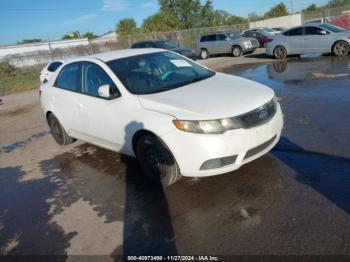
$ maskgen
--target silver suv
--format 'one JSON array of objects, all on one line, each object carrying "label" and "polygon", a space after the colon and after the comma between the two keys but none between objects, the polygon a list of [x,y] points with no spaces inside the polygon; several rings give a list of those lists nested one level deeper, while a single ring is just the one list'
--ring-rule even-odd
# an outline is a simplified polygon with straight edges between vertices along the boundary
[{"label": "silver suv", "polygon": [[198,38],[196,52],[202,59],[207,59],[210,55],[219,54],[231,54],[235,57],[241,56],[242,54],[246,54],[254,52],[256,48],[260,47],[258,40],[253,38],[243,37],[237,33],[233,32],[218,32],[214,33],[210,33],[202,35]]}]

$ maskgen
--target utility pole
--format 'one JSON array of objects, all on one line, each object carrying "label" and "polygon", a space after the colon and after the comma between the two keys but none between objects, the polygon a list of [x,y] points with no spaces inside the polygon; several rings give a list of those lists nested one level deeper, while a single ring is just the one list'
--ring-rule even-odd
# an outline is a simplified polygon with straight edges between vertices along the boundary
[{"label": "utility pole", "polygon": [[290,2],[291,14],[295,13],[294,12],[293,7],[293,0],[290,0]]}]

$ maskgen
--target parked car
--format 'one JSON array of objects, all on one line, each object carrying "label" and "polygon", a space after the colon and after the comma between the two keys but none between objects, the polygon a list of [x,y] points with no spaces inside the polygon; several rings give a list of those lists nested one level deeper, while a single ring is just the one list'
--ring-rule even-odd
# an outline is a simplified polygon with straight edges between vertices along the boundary
[{"label": "parked car", "polygon": [[287,28],[283,27],[273,27],[275,28],[270,28],[274,31],[279,33],[283,33],[282,32],[287,30]]},{"label": "parked car", "polygon": [[266,32],[259,29],[251,29],[253,30],[248,30],[243,33],[243,36],[246,37],[256,38],[259,42],[261,48],[265,47],[268,42],[272,40],[273,36],[272,34]]},{"label": "parked car", "polygon": [[49,79],[52,75],[57,69],[60,66],[65,62],[57,60],[49,63],[42,69],[39,76],[41,84],[42,83],[43,83],[49,80]]},{"label": "parked car", "polygon": [[307,25],[295,27],[282,33],[282,34],[275,36],[272,41],[267,44],[266,53],[278,59],[283,59],[290,55],[299,55],[309,53],[332,53],[337,56],[343,56],[348,55],[349,51],[350,38],[350,32],[344,29],[328,24],[307,24]]},{"label": "parked car", "polygon": [[243,35],[246,31],[255,30],[259,30],[265,33],[273,35],[277,35],[277,34],[281,33],[281,31],[272,29],[267,27],[257,27],[259,28],[254,28],[247,30],[246,30],[242,32]]},{"label": "parked car", "polygon": [[55,72],[48,82],[40,86],[41,104],[53,137],[58,144],[65,145],[72,143],[76,139],[81,139],[96,145],[131,156],[136,157],[145,175],[154,181],[169,185],[178,180],[181,176],[196,177],[212,176],[232,171],[249,162],[267,153],[279,140],[283,124],[282,112],[272,90],[264,85],[242,78],[212,71],[191,60],[172,52],[159,49],[129,49],[96,54],[89,57],[78,58],[67,62]]},{"label": "parked car", "polygon": [[216,32],[202,35],[198,38],[197,45],[196,53],[200,56],[201,59],[207,59],[210,55],[225,54],[230,54],[235,57],[239,57],[243,54],[253,53],[260,45],[257,39],[245,37],[243,37],[237,33],[233,32]]},{"label": "parked car", "polygon": [[196,55],[193,49],[189,48],[183,48],[178,45],[175,41],[167,40],[153,40],[151,41],[146,41],[138,42],[132,45],[131,48],[159,48],[172,51],[180,54],[194,60],[196,59]]}]

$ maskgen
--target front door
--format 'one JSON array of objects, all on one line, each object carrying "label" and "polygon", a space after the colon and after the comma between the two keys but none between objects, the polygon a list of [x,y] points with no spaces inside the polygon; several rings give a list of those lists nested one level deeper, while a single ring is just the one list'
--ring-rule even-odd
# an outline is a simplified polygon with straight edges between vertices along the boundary
[{"label": "front door", "polygon": [[81,79],[81,92],[79,100],[81,107],[80,113],[81,117],[88,120],[88,129],[87,133],[89,137],[88,140],[106,148],[114,150],[120,150],[124,145],[125,138],[122,119],[124,114],[128,112],[124,112],[125,105],[123,105],[123,100],[120,98],[111,99],[111,100],[100,97],[98,93],[98,88],[104,85],[110,85],[110,93],[119,93],[115,84],[104,70],[97,64],[90,62],[82,62]]}]

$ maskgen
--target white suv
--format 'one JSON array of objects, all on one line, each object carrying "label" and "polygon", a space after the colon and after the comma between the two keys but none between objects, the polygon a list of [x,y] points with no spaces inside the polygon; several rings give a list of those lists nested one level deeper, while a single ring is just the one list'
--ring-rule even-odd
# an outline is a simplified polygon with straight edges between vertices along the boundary
[{"label": "white suv", "polygon": [[271,89],[255,82],[229,75],[214,72],[176,53],[159,49],[129,49],[98,54],[65,62],[40,89],[42,106],[53,136],[58,144],[63,145],[71,143],[76,139],[81,139],[96,145],[131,156],[136,157],[145,174],[152,180],[168,185],[178,180],[181,176],[200,177],[215,175],[232,171],[268,152],[279,140],[283,123],[281,109]]}]

